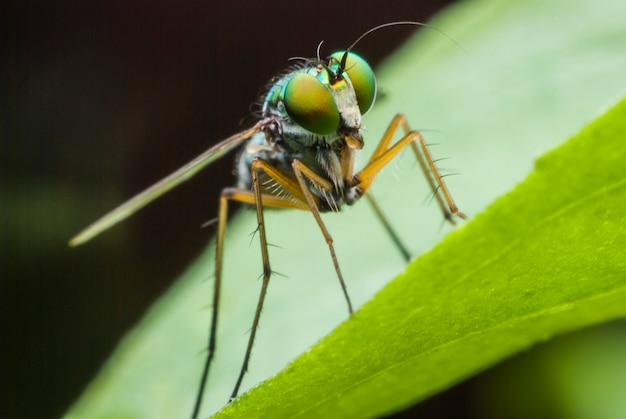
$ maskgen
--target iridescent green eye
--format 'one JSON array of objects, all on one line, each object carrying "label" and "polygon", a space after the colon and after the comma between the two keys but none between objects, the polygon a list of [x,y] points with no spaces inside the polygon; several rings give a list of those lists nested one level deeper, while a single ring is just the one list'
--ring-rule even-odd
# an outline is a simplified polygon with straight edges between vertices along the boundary
[{"label": "iridescent green eye", "polygon": [[[361,114],[365,114],[372,106],[374,102],[376,94],[376,80],[373,70],[365,60],[357,54],[350,52],[346,61],[345,70],[354,88]],[[332,54],[332,57],[340,63],[345,52],[341,51]]]},{"label": "iridescent green eye", "polygon": [[303,73],[298,73],[291,78],[285,87],[284,98],[284,104],[288,115],[298,124],[307,130],[319,135],[327,135],[337,130],[340,122],[340,115],[331,93],[317,78],[309,74]]}]

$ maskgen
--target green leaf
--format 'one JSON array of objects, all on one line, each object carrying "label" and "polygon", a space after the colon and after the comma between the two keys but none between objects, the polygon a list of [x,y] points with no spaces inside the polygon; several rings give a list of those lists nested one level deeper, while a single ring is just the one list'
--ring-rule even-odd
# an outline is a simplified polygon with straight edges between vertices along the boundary
[{"label": "green leaf", "polygon": [[[421,400],[539,341],[625,313],[624,218],[624,103],[562,147],[540,159],[531,177],[482,213],[487,204],[525,178],[533,168],[534,158],[576,132],[624,96],[626,89],[626,28],[617,9],[626,7],[611,1],[567,0],[511,2],[487,0],[459,3],[432,22],[462,46],[463,50],[435,31],[423,30],[376,72],[383,95],[367,118],[367,150],[371,152],[395,112],[404,112],[412,126],[424,132],[436,156],[451,158],[442,165],[462,174],[445,178],[458,204],[473,219],[419,259],[344,324],[282,372],[226,408],[220,415],[241,417],[330,416],[361,417],[391,411]],[[66,417],[177,417],[189,415],[200,376],[208,331],[214,251],[211,247],[130,333]],[[268,211],[266,221],[273,269],[287,276],[273,276],[249,372],[243,381],[246,389],[270,376],[349,316],[325,244],[310,214],[294,211]],[[242,211],[229,226],[217,354],[205,398],[206,415],[225,405],[239,370],[259,289],[261,269],[253,211]],[[405,266],[403,261],[365,203],[323,217],[334,238],[340,263],[353,301],[360,307]],[[436,208],[428,203],[429,193],[409,152],[399,162],[380,176],[373,190],[405,242],[416,255],[428,249],[446,232]]]}]

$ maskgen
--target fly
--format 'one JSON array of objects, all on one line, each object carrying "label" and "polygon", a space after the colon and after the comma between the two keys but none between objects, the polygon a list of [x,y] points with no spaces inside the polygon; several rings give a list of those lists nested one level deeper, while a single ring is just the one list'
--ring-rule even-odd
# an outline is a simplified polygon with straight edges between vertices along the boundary
[{"label": "fly", "polygon": [[[327,244],[332,262],[350,313],[354,312],[333,244],[333,239],[319,214],[326,212],[336,212],[344,205],[352,205],[364,195],[406,259],[409,255],[390,226],[369,190],[379,172],[406,147],[411,148],[447,221],[454,223],[454,217],[467,218],[457,208],[423,137],[418,131],[411,130],[404,115],[396,114],[364,168],[354,172],[355,155],[363,148],[362,116],[370,110],[376,98],[376,80],[371,66],[351,49],[363,38],[381,28],[396,25],[426,25],[414,22],[392,22],[375,27],[366,32],[344,51],[336,52],[325,58],[299,59],[297,64],[275,79],[265,94],[259,119],[253,126],[218,143],[176,171],[102,217],[70,240],[70,246],[80,245],[129,216],[237,147],[242,148],[236,164],[238,179],[236,186],[221,191],[217,227],[214,293],[207,356],[192,416],[197,418],[215,349],[223,254],[223,246],[229,203],[233,201],[255,206],[263,263],[263,280],[243,363],[230,399],[236,398],[248,365],[271,273],[263,208],[299,209],[311,212]],[[393,137],[400,129],[403,138],[392,144]]]}]

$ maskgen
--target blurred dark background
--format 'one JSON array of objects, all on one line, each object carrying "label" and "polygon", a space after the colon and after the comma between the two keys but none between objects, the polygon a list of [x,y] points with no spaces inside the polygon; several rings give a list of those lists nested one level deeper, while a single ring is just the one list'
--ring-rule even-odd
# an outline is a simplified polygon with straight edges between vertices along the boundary
[{"label": "blurred dark background", "polygon": [[[262,2],[236,0],[227,2],[195,1],[14,1],[0,6],[0,73],[2,77],[0,100],[0,316],[3,325],[1,411],[3,417],[58,417],[68,408],[129,328],[206,245],[213,231],[198,226],[215,216],[220,188],[233,184],[232,159],[228,157],[119,226],[86,245],[70,250],[66,241],[96,218],[178,167],[218,141],[250,125],[249,108],[269,79],[287,65],[291,56],[313,56],[321,39],[326,53],[345,47],[370,27],[394,20],[426,20],[450,1],[335,1],[295,2],[286,0]],[[386,29],[362,42],[357,49],[374,66],[412,34],[413,28]]]}]

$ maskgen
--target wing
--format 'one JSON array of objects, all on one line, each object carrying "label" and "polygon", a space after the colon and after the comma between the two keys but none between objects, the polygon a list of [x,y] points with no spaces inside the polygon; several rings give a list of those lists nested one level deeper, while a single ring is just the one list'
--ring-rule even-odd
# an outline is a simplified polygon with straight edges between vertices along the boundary
[{"label": "wing", "polygon": [[76,246],[86,242],[102,232],[128,217],[149,203],[193,176],[208,165],[241,144],[246,140],[263,129],[264,125],[262,120],[251,128],[232,136],[210,148],[194,159],[176,171],[111,211],[90,225],[70,240],[69,246]]}]

